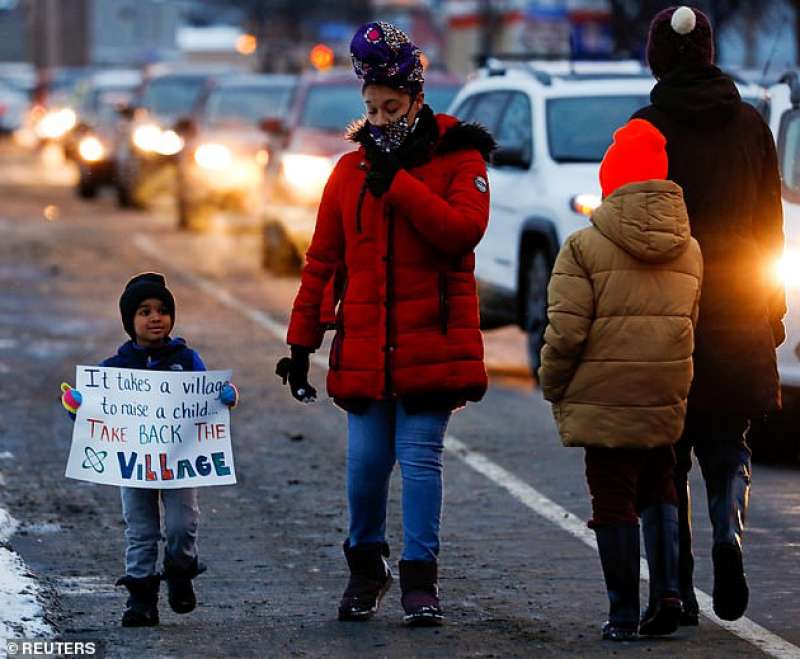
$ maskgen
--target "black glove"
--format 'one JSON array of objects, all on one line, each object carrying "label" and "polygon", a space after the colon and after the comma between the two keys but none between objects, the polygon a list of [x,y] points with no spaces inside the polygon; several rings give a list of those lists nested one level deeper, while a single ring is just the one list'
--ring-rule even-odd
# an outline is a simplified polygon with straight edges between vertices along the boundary
[{"label": "black glove", "polygon": [[394,154],[386,152],[375,146],[367,150],[367,157],[370,163],[370,169],[366,176],[366,185],[375,197],[380,197],[390,188],[394,177],[398,171],[402,168],[401,162]]},{"label": "black glove", "polygon": [[282,378],[283,384],[287,384],[287,379],[292,394],[298,401],[308,403],[316,401],[317,391],[308,381],[308,374],[310,366],[309,356],[311,351],[307,348],[296,346],[291,346],[291,357],[284,357],[276,364],[276,374]]}]

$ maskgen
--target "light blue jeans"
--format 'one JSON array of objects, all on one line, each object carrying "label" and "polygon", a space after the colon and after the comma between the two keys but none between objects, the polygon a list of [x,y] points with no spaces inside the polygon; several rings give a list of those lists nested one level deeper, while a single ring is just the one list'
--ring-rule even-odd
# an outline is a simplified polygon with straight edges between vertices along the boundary
[{"label": "light blue jeans", "polygon": [[[161,490],[121,487],[123,517],[126,525],[126,574],[138,578],[157,574],[158,544],[160,540],[165,539],[165,559],[180,569],[189,567],[197,555],[197,533],[199,514],[196,488],[168,489]],[[159,502],[164,506],[164,537],[161,532],[161,514]]]},{"label": "light blue jeans", "polygon": [[351,547],[369,543],[385,542],[386,510],[390,478],[395,462],[399,462],[402,478],[402,497],[404,546],[401,559],[435,561],[439,552],[439,536],[443,491],[443,464],[442,459],[444,436],[451,413],[447,410],[408,414],[399,401],[373,401],[364,414],[348,413],[347,487],[350,516],[349,539]]}]

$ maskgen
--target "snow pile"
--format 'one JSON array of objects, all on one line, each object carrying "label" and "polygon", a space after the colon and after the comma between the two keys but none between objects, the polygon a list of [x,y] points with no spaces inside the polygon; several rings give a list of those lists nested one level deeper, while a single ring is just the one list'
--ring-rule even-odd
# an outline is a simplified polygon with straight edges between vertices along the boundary
[{"label": "snow pile", "polygon": [[[0,658],[6,656],[6,639],[12,638],[51,637],[55,632],[44,619],[44,612],[37,598],[38,586],[20,557],[4,544],[0,544]],[[6,511],[0,507],[0,543],[4,543],[12,536],[19,523]]]}]

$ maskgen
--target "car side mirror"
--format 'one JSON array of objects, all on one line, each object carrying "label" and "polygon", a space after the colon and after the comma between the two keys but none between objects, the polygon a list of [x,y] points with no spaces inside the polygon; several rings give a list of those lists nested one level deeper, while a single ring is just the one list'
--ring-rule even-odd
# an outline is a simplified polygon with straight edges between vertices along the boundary
[{"label": "car side mirror", "polygon": [[194,118],[188,116],[184,116],[177,119],[172,129],[178,134],[185,139],[193,137],[197,131],[197,123]]},{"label": "car side mirror", "polygon": [[500,146],[494,151],[491,158],[491,164],[496,167],[510,167],[522,169],[528,169],[530,166],[530,159],[523,148],[515,147],[504,147]]},{"label": "car side mirror", "polygon": [[277,117],[264,117],[259,123],[259,127],[263,132],[274,135],[283,135],[287,132],[287,128],[283,120]]},{"label": "car side mirror", "polygon": [[116,105],[116,110],[119,115],[123,118],[131,121],[134,117],[136,108],[132,105],[124,103]]}]

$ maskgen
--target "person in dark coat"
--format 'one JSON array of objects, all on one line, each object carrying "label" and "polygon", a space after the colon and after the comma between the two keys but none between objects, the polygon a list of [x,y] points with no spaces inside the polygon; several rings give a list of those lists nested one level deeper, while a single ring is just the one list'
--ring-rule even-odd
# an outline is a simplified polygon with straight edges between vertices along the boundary
[{"label": "person in dark coat", "polygon": [[453,409],[482,398],[487,386],[474,271],[474,250],[487,227],[489,212],[486,160],[494,142],[486,131],[444,114],[435,115],[424,102],[423,73],[419,49],[393,24],[369,23],[358,29],[351,43],[354,69],[362,84],[367,117],[348,132],[356,148],[338,161],[325,187],[287,333],[292,356],[280,361],[277,370],[298,400],[309,401],[317,394],[308,381],[309,354],[320,347],[325,326],[321,319],[326,287],[338,269],[343,278],[327,377],[327,393],[348,412],[347,482],[350,523],[344,550],[351,576],[338,608],[339,620],[367,620],[374,615],[393,578],[387,564],[386,510],[389,482],[395,462],[399,462],[403,481],[403,551],[399,565],[404,621],[410,625],[436,625],[443,621],[438,592],[439,532],[442,502],[442,457],[445,431]]},{"label": "person in dark coat", "polygon": [[694,379],[690,392],[685,430],[677,446],[676,483],[679,495],[681,597],[684,603],[683,624],[698,625],[698,605],[693,590],[690,498],[687,474],[691,467],[691,450],[697,456],[706,485],[710,517],[713,526],[714,610],[721,619],[736,620],[745,613],[749,595],[743,567],[742,537],[751,480],[750,450],[748,444],[750,421],[781,407],[775,348],[786,338],[782,321],[786,311],[784,288],[771,276],[771,266],[782,255],[784,239],[779,175],[775,146],[768,126],[754,107],[742,101],[734,82],[715,66],[711,23],[702,12],[686,7],[673,7],[658,13],[651,23],[647,51],[648,63],[658,81],[651,93],[651,104],[633,115],[653,123],[666,137],[669,166],[668,178],[683,188],[693,236],[698,240],[704,257],[704,273],[694,356]]}]

